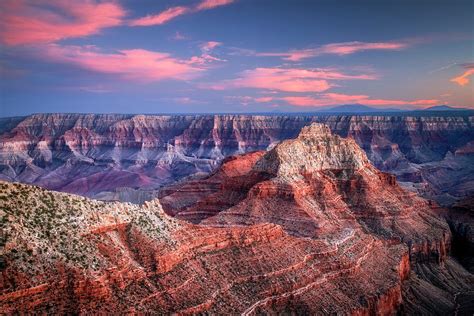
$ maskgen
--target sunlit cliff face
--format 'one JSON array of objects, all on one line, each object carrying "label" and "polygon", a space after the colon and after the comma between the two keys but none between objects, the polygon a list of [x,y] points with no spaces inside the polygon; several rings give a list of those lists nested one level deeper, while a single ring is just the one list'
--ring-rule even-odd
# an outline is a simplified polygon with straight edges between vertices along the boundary
[{"label": "sunlit cliff face", "polygon": [[[0,298],[3,309],[8,313],[28,311],[62,313],[90,312],[117,313],[232,313],[251,314],[276,312],[390,314],[403,311],[463,310],[470,305],[464,303],[432,304],[438,296],[466,295],[472,287],[472,276],[450,256],[451,232],[445,219],[433,204],[401,188],[393,176],[379,171],[371,165],[354,140],[332,135],[329,128],[317,123],[303,129],[297,138],[283,141],[268,152],[260,151],[227,158],[215,173],[205,178],[185,181],[167,189],[160,198],[140,206],[124,203],[106,203],[17,183],[0,182],[2,210],[7,217],[3,286],[6,290]],[[331,151],[334,159],[321,165],[321,156]],[[426,283],[434,290],[426,292]],[[295,152],[288,157],[286,149]]]},{"label": "sunlit cliff face", "polygon": [[[323,122],[336,134],[353,139],[364,151],[371,163],[381,170],[393,173],[408,187],[427,197],[435,198],[444,204],[450,204],[470,191],[466,183],[471,182],[473,128],[468,116],[459,115],[414,117],[408,116],[355,116],[350,115],[308,116],[278,116],[219,115],[194,116],[93,115],[39,115],[4,120],[4,130],[0,137],[0,175],[2,179],[36,184],[51,189],[73,193],[104,200],[118,200],[139,203],[153,198],[161,187],[190,176],[206,174],[215,170],[225,157],[257,150],[270,150],[282,140],[296,138],[302,128],[313,122]],[[320,164],[332,161],[329,151]]]}]

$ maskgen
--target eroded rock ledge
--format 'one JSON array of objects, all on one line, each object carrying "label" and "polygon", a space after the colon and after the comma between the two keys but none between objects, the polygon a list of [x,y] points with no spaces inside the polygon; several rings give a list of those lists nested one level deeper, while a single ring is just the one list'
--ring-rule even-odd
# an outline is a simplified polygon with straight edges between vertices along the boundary
[{"label": "eroded rock ledge", "polygon": [[[333,136],[324,126],[311,126],[296,139],[282,142],[269,152],[256,152],[227,159],[217,171],[205,179],[189,181],[168,189],[162,198],[140,207],[130,204],[100,202],[20,184],[1,183],[0,199],[5,230],[0,302],[3,313],[109,313],[248,314],[293,312],[317,314],[390,315],[398,311],[419,312],[415,307],[439,303],[443,310],[453,311],[460,306],[473,283],[471,274],[457,265],[450,256],[451,232],[441,211],[425,200],[401,188],[391,176],[380,172],[370,164],[364,152],[351,140]],[[441,290],[433,285],[453,271],[450,287]],[[419,306],[420,296],[426,301]]]}]

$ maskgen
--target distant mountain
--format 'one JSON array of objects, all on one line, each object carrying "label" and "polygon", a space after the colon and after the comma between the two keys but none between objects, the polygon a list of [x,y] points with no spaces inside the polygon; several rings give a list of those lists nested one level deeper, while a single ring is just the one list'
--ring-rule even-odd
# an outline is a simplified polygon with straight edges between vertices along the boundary
[{"label": "distant mountain", "polygon": [[454,107],[446,105],[436,105],[438,106],[434,106],[424,109],[422,110],[424,111],[468,111],[469,109],[457,107]]},{"label": "distant mountain", "polygon": [[333,113],[349,113],[353,114],[368,113],[404,112],[410,112],[417,113],[424,112],[460,111],[471,111],[470,109],[458,107],[454,107],[446,105],[441,105],[433,106],[428,108],[416,110],[404,110],[396,108],[376,108],[361,104],[345,104],[319,110],[320,112]]},{"label": "distant mountain", "polygon": [[322,111],[327,112],[348,113],[358,113],[379,112],[396,112],[401,111],[400,109],[392,108],[385,108],[383,109],[371,107],[366,105],[358,104],[348,104],[344,105],[341,105],[326,109]]}]

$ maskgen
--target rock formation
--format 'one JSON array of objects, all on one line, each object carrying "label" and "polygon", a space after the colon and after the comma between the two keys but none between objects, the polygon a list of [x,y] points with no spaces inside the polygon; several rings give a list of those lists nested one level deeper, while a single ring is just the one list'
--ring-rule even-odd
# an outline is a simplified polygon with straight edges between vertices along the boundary
[{"label": "rock formation", "polygon": [[73,193],[104,200],[118,200],[140,203],[154,198],[161,187],[192,176],[197,176],[211,172],[227,157],[252,151],[270,149],[281,140],[295,138],[301,129],[312,122],[323,122],[335,133],[341,136],[353,138],[366,153],[371,163],[381,170],[395,174],[405,187],[446,204],[474,193],[474,152],[471,147],[474,141],[473,117],[468,113],[463,116],[459,114],[424,116],[389,115],[385,116],[280,115],[275,116],[241,115],[180,115],[172,116],[65,114],[39,114],[21,118],[0,119],[0,179],[35,184],[50,189]]},{"label": "rock formation", "polygon": [[[407,241],[414,248],[427,246],[426,255],[436,254],[440,260],[445,256],[449,230],[446,223],[433,215],[434,210],[430,203],[414,194],[405,190],[398,185],[394,176],[381,172],[371,165],[366,155],[353,139],[340,137],[332,134],[328,127],[317,123],[303,128],[297,139],[283,141],[268,152],[255,152],[227,159],[218,171],[203,179],[195,180],[169,187],[162,192],[161,202],[166,212],[174,217],[211,226],[251,225],[266,222],[278,224],[290,234],[301,237],[316,238],[334,236],[336,232],[345,231],[353,234],[355,228],[378,235],[382,238]],[[430,242],[426,236],[434,237]]]},{"label": "rock formation", "polygon": [[191,180],[168,188],[161,200],[167,215],[158,200],[140,206],[124,203],[106,203],[21,184],[1,183],[0,199],[4,230],[0,304],[2,313],[90,313],[195,314],[199,313],[252,315],[266,313],[388,315],[398,313],[442,313],[471,311],[473,275],[450,257],[451,233],[442,210],[400,187],[393,176],[381,172],[374,168],[354,140],[335,136],[323,125],[310,125],[296,139],[284,141],[269,151],[255,152],[225,159],[221,167],[201,181]]}]

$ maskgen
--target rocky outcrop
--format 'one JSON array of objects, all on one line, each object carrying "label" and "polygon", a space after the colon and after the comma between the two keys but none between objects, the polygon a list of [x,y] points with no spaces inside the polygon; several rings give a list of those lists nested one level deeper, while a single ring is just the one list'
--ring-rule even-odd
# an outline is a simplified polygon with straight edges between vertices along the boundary
[{"label": "rocky outcrop", "polygon": [[353,138],[366,153],[371,163],[381,170],[395,174],[404,186],[425,196],[449,204],[472,193],[474,174],[474,156],[471,149],[474,136],[471,116],[345,116],[322,115],[318,116],[279,115],[271,116],[245,115],[186,115],[166,116],[142,115],[44,114],[39,114],[26,117],[0,120],[0,179],[36,184],[50,189],[73,193],[106,200],[118,200],[142,203],[155,197],[161,187],[189,177],[202,175],[213,171],[225,157],[257,150],[266,150],[283,140],[295,138],[303,127],[313,122],[323,122],[335,133],[341,136]]},{"label": "rocky outcrop", "polygon": [[[354,140],[335,136],[323,125],[310,125],[296,139],[284,141],[267,152],[259,151],[225,159],[221,167],[201,181],[192,180],[170,187],[161,200],[165,209],[155,200],[142,206],[120,203],[106,203],[21,184],[1,183],[0,199],[5,236],[1,280],[0,306],[3,313],[79,313],[200,314],[319,314],[390,315],[400,311],[416,311],[417,295],[423,294],[426,302],[431,302],[441,293],[447,293],[442,303],[451,302],[443,311],[464,311],[471,285],[469,272],[462,270],[464,280],[428,295],[418,281],[427,276],[416,269],[420,265],[429,265],[433,269],[450,263],[450,236],[448,224],[428,202],[399,187],[393,177],[374,168]],[[436,278],[447,275],[441,271]]]},{"label": "rocky outcrop", "polygon": [[[445,212],[434,204],[418,197],[400,187],[393,176],[379,171],[371,165],[365,154],[352,139],[344,139],[333,135],[325,126],[313,125],[304,128],[296,139],[284,141],[268,152],[252,153],[248,160],[254,167],[238,168],[236,173],[228,172],[233,166],[225,161],[220,170],[227,170],[226,174],[218,172],[200,181],[191,181],[167,189],[161,200],[166,211],[176,217],[211,227],[228,227],[254,225],[265,222],[277,223],[291,236],[327,241],[342,246],[349,241],[352,250],[358,246],[354,242],[366,234],[391,245],[406,245],[407,252],[400,258],[399,272],[400,280],[399,288],[383,293],[370,303],[367,312],[390,313],[397,309],[406,314],[434,314],[473,310],[469,302],[471,298],[473,275],[449,256],[451,248],[451,233],[444,218]],[[229,160],[230,162],[244,160],[247,154]],[[239,183],[246,178],[248,186],[231,185]],[[238,197],[224,203],[225,197]],[[456,249],[462,245],[455,237]],[[383,304],[383,309],[376,309],[377,304]],[[465,232],[472,228],[457,229]]]},{"label": "rocky outcrop", "polygon": [[0,311],[5,314],[24,313],[81,314],[165,313],[194,314],[198,313],[251,314],[266,312],[352,313],[356,314],[391,313],[401,302],[401,281],[409,273],[407,249],[403,245],[386,243],[360,231],[337,240],[320,240],[289,235],[280,226],[270,223],[238,227],[217,228],[193,225],[177,221],[164,215],[158,202],[147,203],[142,208],[129,204],[106,204],[66,194],[49,192],[39,188],[16,184],[1,183],[2,219],[4,235],[0,284]]},{"label": "rocky outcrop", "polygon": [[403,240],[409,245],[414,256],[435,254],[441,261],[449,248],[449,229],[445,221],[437,217],[431,203],[401,188],[392,176],[381,172],[371,165],[366,155],[353,139],[335,135],[324,125],[314,123],[310,126],[304,127],[297,138],[281,142],[268,152],[256,152],[227,159],[218,171],[206,178],[172,186],[163,192],[160,200],[166,212],[177,218],[212,226],[243,225],[270,222],[280,225],[290,234],[311,238],[335,235],[334,230],[354,233],[354,226],[389,240]]}]

